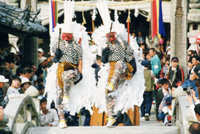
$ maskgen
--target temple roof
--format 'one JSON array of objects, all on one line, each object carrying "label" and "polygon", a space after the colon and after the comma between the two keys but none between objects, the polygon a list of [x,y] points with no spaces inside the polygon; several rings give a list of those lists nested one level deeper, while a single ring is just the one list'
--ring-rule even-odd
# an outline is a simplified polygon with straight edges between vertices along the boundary
[{"label": "temple roof", "polygon": [[47,29],[43,26],[41,25],[41,21],[36,19],[37,16],[40,12],[40,10],[39,10],[36,12],[35,13],[30,11],[28,6],[24,9],[17,8],[12,6],[10,6],[2,2],[0,2],[0,31],[4,31],[5,32],[10,33],[14,32],[14,35],[17,35],[18,33],[25,34],[41,34],[47,32]]}]

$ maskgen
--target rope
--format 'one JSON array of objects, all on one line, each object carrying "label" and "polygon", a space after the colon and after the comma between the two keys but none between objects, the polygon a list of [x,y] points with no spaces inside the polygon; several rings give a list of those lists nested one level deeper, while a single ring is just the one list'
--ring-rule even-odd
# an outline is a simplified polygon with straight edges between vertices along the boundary
[{"label": "rope", "polygon": [[[114,2],[110,4],[108,2],[108,6],[120,6],[135,5],[141,3],[151,2],[154,0],[145,0],[143,1],[136,1],[132,2],[134,1],[128,2],[122,2],[124,3],[120,2]],[[80,6],[91,6],[96,7],[96,2],[95,4],[89,3],[83,2],[85,3],[79,2],[74,2],[75,5]],[[64,3],[64,1],[60,0],[53,0],[51,1],[56,1],[60,3]]]}]

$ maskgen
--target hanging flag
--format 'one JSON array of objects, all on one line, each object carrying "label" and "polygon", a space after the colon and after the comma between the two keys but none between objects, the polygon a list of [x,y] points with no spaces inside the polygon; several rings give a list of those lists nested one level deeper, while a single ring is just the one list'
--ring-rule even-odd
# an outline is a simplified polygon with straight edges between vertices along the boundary
[{"label": "hanging flag", "polygon": [[54,29],[56,26],[58,22],[58,8],[57,1],[55,1],[49,0],[49,12],[50,10],[49,15],[50,16],[49,19],[50,17],[49,24],[49,31],[50,33],[54,31]]},{"label": "hanging flag", "polygon": [[163,19],[162,8],[162,0],[153,0],[152,3],[152,36],[153,38],[157,35],[160,36],[162,36],[160,35],[165,36],[165,32]]}]

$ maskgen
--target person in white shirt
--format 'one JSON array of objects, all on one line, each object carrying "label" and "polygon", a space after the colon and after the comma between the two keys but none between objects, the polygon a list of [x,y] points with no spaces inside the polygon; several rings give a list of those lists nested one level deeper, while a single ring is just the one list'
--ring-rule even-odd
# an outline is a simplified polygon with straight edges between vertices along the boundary
[{"label": "person in white shirt", "polygon": [[41,113],[40,117],[41,121],[41,126],[55,127],[56,126],[60,123],[59,122],[57,111],[54,109],[47,109],[46,106],[47,106],[47,102],[46,98],[42,98],[40,101],[40,105]]}]

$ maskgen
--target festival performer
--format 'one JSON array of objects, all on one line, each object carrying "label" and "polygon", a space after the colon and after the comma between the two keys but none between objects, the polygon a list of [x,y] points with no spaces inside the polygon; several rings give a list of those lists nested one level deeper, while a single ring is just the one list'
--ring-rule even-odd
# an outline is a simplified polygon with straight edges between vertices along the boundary
[{"label": "festival performer", "polygon": [[[97,89],[95,94],[102,94],[104,89],[105,100],[103,97],[95,98],[94,102],[95,106],[99,108],[101,112],[106,110],[107,118],[107,127],[111,127],[116,121],[116,116],[118,112],[127,112],[131,107],[133,110],[134,104],[139,106],[138,102],[141,103],[140,100],[142,100],[142,95],[144,91],[144,80],[142,72],[144,68],[139,69],[139,71],[136,66],[140,66],[141,65],[136,65],[136,61],[134,56],[134,52],[132,48],[127,41],[127,33],[123,24],[120,24],[118,21],[112,22],[110,18],[108,9],[107,5],[105,1],[101,1],[96,5],[102,18],[104,25],[100,27],[94,32],[92,36],[94,40],[97,44],[100,51],[102,48],[102,61],[104,64],[99,72],[99,80]],[[134,84],[138,79],[141,82],[135,86],[139,86],[134,89],[133,82]],[[139,95],[140,99],[136,98],[136,94]],[[137,80],[135,78],[135,73],[137,74],[136,76]],[[102,45],[103,42],[106,45]],[[101,40],[99,36],[101,36]],[[136,73],[136,69],[137,69],[137,73]],[[105,104],[101,104],[104,102]]]},{"label": "festival performer", "polygon": [[[89,76],[87,79],[83,79],[83,75],[90,71],[90,63],[85,59],[89,59],[89,54],[85,51],[88,50],[89,44],[88,42],[89,38],[86,31],[85,32],[86,28],[75,22],[71,22],[74,15],[74,1],[64,1],[64,24],[58,24],[54,30],[54,33],[52,33],[51,40],[50,49],[51,47],[51,53],[55,55],[53,61],[55,62],[52,66],[48,71],[47,81],[45,89],[45,93],[48,93],[48,106],[53,100],[56,104],[60,118],[59,128],[66,128],[67,126],[64,115],[65,111],[69,111],[72,116],[79,112],[82,107],[84,107],[91,112],[91,106],[88,100],[88,92],[86,87],[88,80],[91,81]],[[94,72],[91,67],[91,72]],[[85,53],[82,53],[84,49]],[[86,61],[83,63],[83,59]]]}]

